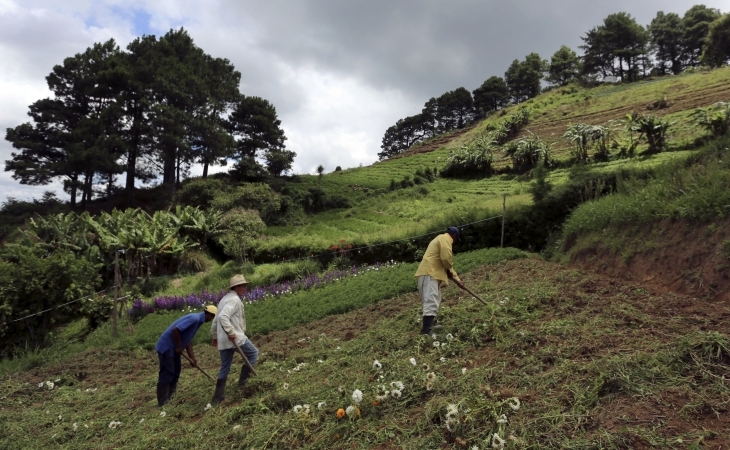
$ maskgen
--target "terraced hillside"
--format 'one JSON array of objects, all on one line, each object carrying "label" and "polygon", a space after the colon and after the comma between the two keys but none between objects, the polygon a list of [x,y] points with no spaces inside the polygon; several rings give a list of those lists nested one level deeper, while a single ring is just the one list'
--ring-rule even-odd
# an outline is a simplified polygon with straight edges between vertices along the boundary
[{"label": "terraced hillside", "polygon": [[[328,194],[343,197],[350,202],[349,208],[324,212],[310,217],[299,227],[269,227],[258,249],[273,253],[280,249],[299,247],[305,254],[322,252],[342,241],[359,245],[405,238],[440,229],[449,224],[461,224],[501,214],[502,198],[507,195],[507,209],[532,202],[528,190],[531,179],[512,175],[499,175],[486,178],[466,180],[438,178],[433,182],[390,191],[391,180],[399,184],[404,177],[413,178],[417,169],[441,170],[450,151],[484,132],[487,126],[503,119],[499,113],[470,128],[444,135],[417,145],[399,157],[376,163],[370,166],[328,173],[321,177],[301,175],[301,188],[320,188]],[[704,135],[689,116],[695,109],[730,99],[730,67],[703,73],[693,73],[644,81],[630,84],[604,85],[589,89],[574,87],[556,88],[520,105],[531,108],[531,121],[521,133],[533,132],[554,144],[553,155],[559,160],[569,159],[569,149],[561,137],[570,123],[602,124],[632,112],[651,113],[668,118],[675,123],[670,131],[670,153],[619,160],[589,166],[591,170],[603,171],[651,166],[687,154],[676,150],[692,148],[696,139]],[[554,183],[561,183],[568,179],[569,169],[556,169],[547,178]],[[650,105],[666,98],[666,108],[649,110]],[[502,155],[496,166],[507,166],[508,160]],[[517,106],[505,109],[505,114],[511,114]]]}]

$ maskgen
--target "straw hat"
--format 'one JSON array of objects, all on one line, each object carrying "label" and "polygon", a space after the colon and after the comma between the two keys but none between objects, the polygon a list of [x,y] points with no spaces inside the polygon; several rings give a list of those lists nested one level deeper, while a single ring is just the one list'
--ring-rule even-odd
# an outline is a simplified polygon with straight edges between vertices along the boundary
[{"label": "straw hat", "polygon": [[248,283],[243,275],[237,274],[239,275],[234,275],[230,280],[229,287],[232,288],[236,286],[244,284],[248,284]]},{"label": "straw hat", "polygon": [[213,305],[207,305],[206,307],[205,305],[204,311],[215,315],[216,313],[217,315],[217,307]]}]

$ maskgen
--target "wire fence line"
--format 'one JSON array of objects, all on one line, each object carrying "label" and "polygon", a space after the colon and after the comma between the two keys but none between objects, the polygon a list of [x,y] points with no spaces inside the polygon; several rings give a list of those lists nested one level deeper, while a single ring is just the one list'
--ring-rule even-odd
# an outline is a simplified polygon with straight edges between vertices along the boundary
[{"label": "wire fence line", "polygon": [[[3,323],[13,323],[51,311],[101,294],[117,287],[121,287],[121,285],[114,285],[102,290],[81,298],[77,299],[19,318]],[[360,251],[366,249],[408,241],[412,241],[419,238],[440,233],[444,231],[435,231],[409,237],[380,243],[366,245],[345,250],[347,251]],[[319,254],[296,258],[291,258],[277,262],[279,263],[289,262],[320,257],[330,255],[338,251],[327,251]],[[503,215],[499,215],[464,224],[458,225],[459,229],[472,225],[496,219],[503,217]],[[145,280],[168,278],[174,277],[179,278],[182,274],[176,274],[172,275],[167,275],[145,278]],[[116,299],[121,300],[129,297],[132,295],[127,295]]]},{"label": "wire fence line", "polygon": [[[52,307],[39,312],[34,313],[11,321],[5,323],[12,323],[16,322],[35,316],[40,315],[46,312],[80,301],[96,296],[109,290],[119,286],[120,285],[116,285],[110,287],[81,298],[77,299],[58,305]],[[128,295],[124,297],[129,297]]]}]

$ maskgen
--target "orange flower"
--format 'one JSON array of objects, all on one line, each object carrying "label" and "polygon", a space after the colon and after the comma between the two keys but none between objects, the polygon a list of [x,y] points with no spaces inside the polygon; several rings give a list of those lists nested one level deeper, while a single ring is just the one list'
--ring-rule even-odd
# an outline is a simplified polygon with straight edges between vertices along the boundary
[{"label": "orange flower", "polygon": [[345,410],[343,408],[339,408],[336,413],[338,418],[338,419],[342,419],[346,414]]},{"label": "orange flower", "polygon": [[356,407],[355,409],[356,413],[356,417],[357,416],[359,417],[361,413],[361,411],[359,407]]},{"label": "orange flower", "polygon": [[380,403],[378,402],[380,401],[374,400],[372,402],[373,407],[374,406],[379,406]]}]

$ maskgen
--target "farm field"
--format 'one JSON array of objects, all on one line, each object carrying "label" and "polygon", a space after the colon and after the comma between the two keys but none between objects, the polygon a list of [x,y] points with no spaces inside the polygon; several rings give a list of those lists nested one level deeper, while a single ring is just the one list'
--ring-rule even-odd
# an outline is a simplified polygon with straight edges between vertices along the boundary
[{"label": "farm field", "polygon": [[[490,448],[496,432],[507,448],[730,448],[728,439],[730,392],[723,378],[729,376],[730,341],[722,332],[730,314],[727,308],[708,300],[660,291],[531,258],[480,266],[463,277],[488,303],[487,307],[448,287],[435,338],[418,335],[419,301],[413,290],[350,312],[252,338],[262,351],[257,376],[242,393],[229,388],[225,404],[205,410],[214,386],[196,370],[185,366],[176,398],[160,412],[154,397],[157,357],[140,345],[96,347],[70,358],[3,377],[0,393],[0,448],[205,448]],[[218,363],[216,352],[201,341],[194,349],[203,367],[213,373]],[[338,419],[335,412],[352,404],[351,393],[361,390],[360,416]],[[380,384],[395,390],[390,383],[401,382],[400,394],[376,401]],[[309,405],[309,413],[297,413],[296,405]]]},{"label": "farm field", "polygon": [[[471,180],[438,178],[433,182],[389,192],[391,180],[398,182],[407,176],[412,178],[417,169],[442,169],[450,151],[484,132],[486,127],[501,120],[504,116],[497,114],[467,129],[440,136],[415,146],[398,157],[367,166],[328,173],[322,176],[300,175],[300,183],[302,188],[320,188],[329,194],[346,198],[351,204],[350,208],[329,211],[311,216],[300,226],[268,227],[263,241],[256,245],[256,250],[272,252],[291,247],[301,248],[317,254],[344,240],[352,244],[369,244],[403,238],[441,229],[449,225],[479,220],[501,213],[502,195],[508,195],[507,207],[532,203],[528,190],[531,180],[525,176],[503,175]],[[556,88],[520,105],[530,108],[531,118],[521,135],[533,132],[553,144],[553,155],[559,162],[570,158],[569,148],[561,137],[570,123],[604,124],[610,120],[622,118],[631,113],[655,114],[675,122],[670,132],[670,147],[674,150],[692,148],[696,140],[705,134],[692,123],[691,113],[694,109],[730,99],[730,67],[703,73],[690,73],[629,84],[603,85],[589,89],[576,87]],[[688,154],[686,150],[592,165],[592,170],[609,171],[621,168],[647,168],[673,158]],[[555,169],[548,176],[548,181],[558,184],[566,179],[569,169]],[[650,103],[667,97],[667,108],[648,110]],[[498,154],[496,167],[509,166],[509,159]],[[505,114],[512,114],[518,107],[505,108]]]}]

